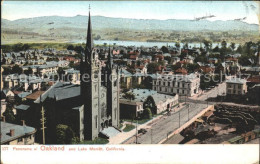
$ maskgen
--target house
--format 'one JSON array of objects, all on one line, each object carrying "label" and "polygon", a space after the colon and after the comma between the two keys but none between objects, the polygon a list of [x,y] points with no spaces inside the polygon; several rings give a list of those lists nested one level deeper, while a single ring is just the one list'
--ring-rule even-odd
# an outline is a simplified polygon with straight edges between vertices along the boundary
[{"label": "house", "polygon": [[67,70],[65,70],[65,74],[67,78],[66,81],[68,81],[74,84],[80,84],[80,71],[79,70],[69,69]]},{"label": "house", "polygon": [[14,92],[9,89],[3,89],[1,92],[1,99],[5,99],[9,97],[10,98],[14,98],[15,95]]},{"label": "house", "polygon": [[2,122],[1,120],[1,133],[0,137],[1,141],[1,145],[32,145],[35,143],[35,139],[34,139],[36,131],[36,129],[32,127],[28,126],[27,127],[23,121],[23,125],[18,125],[5,122],[4,118]]},{"label": "house", "polygon": [[214,74],[215,70],[216,69],[211,67],[207,65],[205,66],[201,66],[195,71],[206,74],[210,74],[210,75]]},{"label": "house", "polygon": [[126,88],[130,88],[132,84],[132,77],[133,75],[125,69],[122,68],[120,72],[121,78],[121,80],[120,80],[122,84],[121,83],[121,87],[123,85],[125,85]]},{"label": "house", "polygon": [[227,83],[226,87],[226,91],[227,95],[244,95],[247,91],[247,87],[246,83],[247,81],[248,80],[235,77],[231,77],[233,78],[227,80],[226,83]]},{"label": "house", "polygon": [[19,78],[18,74],[11,74],[9,75],[8,75],[4,77],[4,88],[9,88],[9,89],[19,85]]},{"label": "house", "polygon": [[160,93],[172,94],[176,94],[183,95],[192,96],[198,93],[199,91],[200,82],[200,78],[197,74],[181,75],[172,74],[174,75],[168,74],[164,75],[161,75],[153,76],[153,90],[155,90],[159,92]]},{"label": "house", "polygon": [[155,104],[154,103],[155,107],[153,113],[156,114],[166,111],[175,110],[177,105],[178,105],[178,95],[168,95],[157,93],[158,92],[153,90],[147,89],[132,89],[126,93],[130,93],[134,95],[134,99],[128,99],[122,95],[121,94],[120,103],[120,117],[123,118],[134,119],[130,117],[134,117],[135,118],[139,116],[143,113],[145,103],[150,102],[148,99],[152,99],[152,100]]}]

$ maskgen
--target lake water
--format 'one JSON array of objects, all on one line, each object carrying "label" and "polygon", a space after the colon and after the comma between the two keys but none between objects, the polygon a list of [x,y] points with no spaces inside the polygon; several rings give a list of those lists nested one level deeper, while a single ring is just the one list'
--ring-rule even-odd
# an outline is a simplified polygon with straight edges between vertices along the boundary
[{"label": "lake water", "polygon": [[[163,46],[167,46],[168,43],[168,46],[175,46],[175,42],[148,42],[130,41],[122,41],[104,40],[95,40],[94,43],[99,45],[103,45],[104,43],[112,45],[114,44],[124,46],[132,46],[141,47],[141,46],[145,47],[149,47],[158,46],[159,48]],[[202,43],[189,43],[188,45],[192,47],[204,47],[204,44]],[[78,40],[74,41],[69,42],[71,43],[80,43],[87,42],[84,40]],[[213,48],[217,46],[221,47],[221,43],[213,43],[212,45],[212,49]],[[186,43],[180,43],[181,47],[184,47],[182,46]],[[236,47],[240,46],[238,45],[240,44],[236,44]],[[228,46],[231,44],[227,43],[227,47]]]}]

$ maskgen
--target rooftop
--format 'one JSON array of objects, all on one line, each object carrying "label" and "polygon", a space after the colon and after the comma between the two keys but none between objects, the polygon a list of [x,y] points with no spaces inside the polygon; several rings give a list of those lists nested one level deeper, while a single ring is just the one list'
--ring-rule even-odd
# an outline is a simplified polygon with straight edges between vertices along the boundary
[{"label": "rooftop", "polygon": [[[26,126],[17,125],[9,123],[3,122],[1,120],[1,144],[14,140],[25,135],[27,135],[32,134],[36,132],[36,129],[32,127]],[[13,129],[14,131],[14,135],[12,136],[11,137],[10,130]]]},{"label": "rooftop", "polygon": [[25,110],[29,109],[29,107],[31,106],[22,104],[17,106],[16,105],[15,109]]},{"label": "rooftop", "polygon": [[37,91],[25,97],[28,99],[36,100],[39,96],[40,98],[40,94],[41,95],[46,91]]},{"label": "rooftop", "polygon": [[248,80],[239,78],[233,77],[232,78],[227,80],[227,81],[225,82],[230,83],[243,84],[247,82],[247,81]]}]

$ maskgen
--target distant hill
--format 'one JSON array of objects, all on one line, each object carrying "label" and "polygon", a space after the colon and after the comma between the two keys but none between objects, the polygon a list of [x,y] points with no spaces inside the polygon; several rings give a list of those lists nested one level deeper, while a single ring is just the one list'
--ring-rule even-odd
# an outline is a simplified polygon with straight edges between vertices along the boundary
[{"label": "distant hill", "polygon": [[[92,16],[92,25],[93,29],[97,30],[110,29],[118,29],[141,30],[163,30],[186,31],[235,31],[233,30],[242,31],[258,31],[258,25],[254,24],[249,24],[244,22],[238,21],[214,21],[202,20],[198,21],[188,20],[177,20],[173,19],[165,20],[143,19],[112,18],[108,17],[100,16]],[[73,17],[51,16],[38,17],[34,18],[18,19],[19,20],[10,21],[5,19],[1,19],[2,27],[4,29],[9,29],[14,30],[35,32],[41,34],[48,33],[52,30],[62,29],[61,33],[67,33],[69,29],[76,29],[73,32],[77,33],[77,28],[79,32],[86,29],[88,17],[86,16],[78,15]]]}]

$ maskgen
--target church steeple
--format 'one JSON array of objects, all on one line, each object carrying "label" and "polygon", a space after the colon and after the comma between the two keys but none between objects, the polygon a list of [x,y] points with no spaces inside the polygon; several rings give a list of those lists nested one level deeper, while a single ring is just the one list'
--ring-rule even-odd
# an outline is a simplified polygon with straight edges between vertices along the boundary
[{"label": "church steeple", "polygon": [[[91,52],[94,46],[93,44],[92,31],[91,20],[90,11],[89,11],[88,26],[87,35],[87,39],[86,48],[88,52]],[[89,8],[90,10],[90,7]]]},{"label": "church steeple", "polygon": [[110,45],[109,47],[108,57],[107,64],[108,68],[112,69],[113,62],[111,52]]}]

